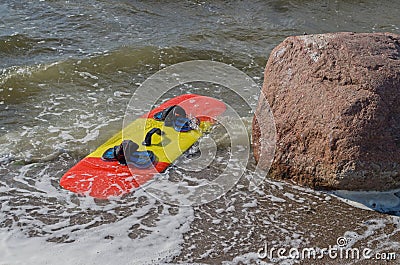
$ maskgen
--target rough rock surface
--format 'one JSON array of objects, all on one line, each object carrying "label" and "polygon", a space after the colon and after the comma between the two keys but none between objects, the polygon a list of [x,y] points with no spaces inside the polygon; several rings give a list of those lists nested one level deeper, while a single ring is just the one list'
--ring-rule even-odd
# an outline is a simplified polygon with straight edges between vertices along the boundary
[{"label": "rough rock surface", "polygon": [[[317,188],[359,190],[386,190],[400,187],[400,35],[385,33],[331,33],[324,34],[289,37],[272,51],[265,70],[265,77],[262,91],[268,100],[274,115],[277,132],[276,152],[270,171],[272,177],[280,179],[290,179],[300,184]],[[262,121],[269,115],[265,110],[265,103],[260,96],[259,104],[253,124],[253,144],[255,156],[261,167],[269,164],[261,158],[268,142],[260,136],[260,132],[267,130],[269,125]]]}]

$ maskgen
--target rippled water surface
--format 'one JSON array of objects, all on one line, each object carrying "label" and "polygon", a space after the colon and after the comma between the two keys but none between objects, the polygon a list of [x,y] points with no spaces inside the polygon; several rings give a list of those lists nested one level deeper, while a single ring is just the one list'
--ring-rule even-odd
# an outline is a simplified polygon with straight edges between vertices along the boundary
[{"label": "rippled water surface", "polygon": [[[343,31],[399,33],[400,21],[398,14],[400,2],[392,1],[224,1],[85,1],[78,4],[71,1],[11,1],[0,2],[0,264],[152,264],[186,262],[213,264],[298,264],[298,259],[260,259],[256,253],[267,242],[276,247],[327,247],[335,244],[338,237],[345,236],[350,239],[351,246],[368,247],[377,252],[400,252],[399,217],[354,208],[329,195],[283,183],[267,180],[255,192],[248,189],[250,173],[246,172],[239,182],[231,191],[211,203],[194,207],[180,207],[161,203],[142,189],[117,200],[103,201],[77,196],[59,187],[59,180],[66,171],[121,128],[126,107],[134,91],[145,79],[167,66],[190,60],[212,60],[232,65],[247,74],[261,86],[263,71],[271,49],[290,35]],[[198,91],[202,94],[227,99],[249,125],[251,119],[247,105],[222,89],[214,87]],[[320,261],[303,261],[303,264],[370,264],[365,259],[343,261],[324,259]],[[196,86],[190,85],[171,94],[195,92]],[[230,151],[222,139],[218,142],[220,150]],[[173,167],[165,174],[181,174]],[[254,89],[253,105],[257,100],[258,89]],[[218,164],[208,172],[219,172]],[[255,166],[252,159],[247,167]]]}]

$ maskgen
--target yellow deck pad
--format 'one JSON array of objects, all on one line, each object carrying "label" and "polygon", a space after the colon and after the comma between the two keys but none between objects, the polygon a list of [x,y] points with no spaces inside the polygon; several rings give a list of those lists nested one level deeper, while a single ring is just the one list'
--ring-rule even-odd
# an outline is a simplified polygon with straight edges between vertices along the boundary
[{"label": "yellow deck pad", "polygon": [[[86,157],[96,157],[100,158],[107,149],[121,144],[122,140],[131,140],[139,145],[138,151],[150,150],[155,154],[160,162],[172,163],[176,159],[198,140],[211,126],[210,122],[206,121],[202,121],[200,124],[199,129],[193,130],[186,132],[178,132],[172,127],[164,126],[164,121],[157,121],[151,118],[139,118],[130,124],[124,129],[115,135],[89,155]],[[154,128],[159,128],[165,133],[161,136],[154,134],[152,138],[152,146],[146,146],[142,145],[147,133]]]}]

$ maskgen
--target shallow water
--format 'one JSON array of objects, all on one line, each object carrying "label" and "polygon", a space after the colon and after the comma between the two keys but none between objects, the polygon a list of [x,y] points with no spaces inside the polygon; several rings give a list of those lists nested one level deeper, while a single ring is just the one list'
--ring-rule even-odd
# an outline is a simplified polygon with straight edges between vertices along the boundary
[{"label": "shallow water", "polygon": [[[63,173],[120,129],[128,102],[136,89],[150,76],[167,66],[190,60],[210,60],[227,63],[246,73],[258,84],[262,83],[263,71],[271,49],[290,35],[343,31],[370,32],[385,31],[399,33],[400,22],[398,15],[400,3],[396,1],[242,1],[225,2],[181,1],[152,2],[126,1],[88,1],[78,4],[67,1],[16,1],[0,2],[0,264],[116,264],[153,264],[183,262],[242,264],[269,263],[292,264],[300,262],[295,259],[259,259],[256,252],[268,241],[275,246],[304,247],[325,247],[329,244],[335,244],[338,237],[346,235],[356,247],[369,247],[376,251],[399,252],[399,218],[348,206],[330,195],[268,180],[256,191],[248,191],[250,174],[247,170],[239,183],[229,193],[210,203],[194,207],[180,207],[161,203],[142,189],[118,200],[100,201],[74,195],[60,188],[58,183]],[[217,86],[199,88],[199,83],[171,91],[170,96],[191,91],[224,99],[246,120],[251,119],[248,106],[232,93]],[[366,260],[326,260],[320,264],[368,264]],[[166,174],[181,174],[180,178],[189,180],[193,177],[172,167]],[[221,140],[217,145],[223,155],[230,148]],[[211,174],[222,169],[215,163],[207,172]],[[259,90],[254,88],[251,104],[255,104]],[[303,264],[318,264],[305,260]]]}]

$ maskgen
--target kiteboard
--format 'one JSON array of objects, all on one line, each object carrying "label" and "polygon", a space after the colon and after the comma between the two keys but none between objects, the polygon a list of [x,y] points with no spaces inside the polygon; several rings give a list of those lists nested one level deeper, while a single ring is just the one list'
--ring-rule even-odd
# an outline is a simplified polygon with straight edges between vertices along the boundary
[{"label": "kiteboard", "polygon": [[81,195],[87,195],[104,200],[111,197],[118,197],[131,192],[153,179],[157,174],[165,171],[172,163],[195,143],[205,133],[210,129],[217,119],[226,109],[226,104],[214,98],[192,94],[184,94],[171,99],[138,118],[112,137],[66,172],[60,180],[60,186],[65,189]]}]

